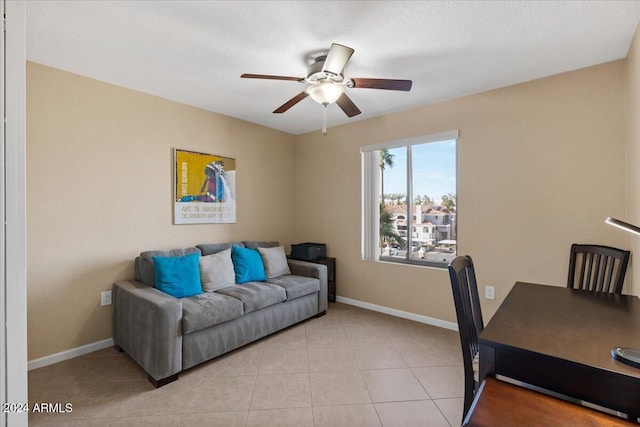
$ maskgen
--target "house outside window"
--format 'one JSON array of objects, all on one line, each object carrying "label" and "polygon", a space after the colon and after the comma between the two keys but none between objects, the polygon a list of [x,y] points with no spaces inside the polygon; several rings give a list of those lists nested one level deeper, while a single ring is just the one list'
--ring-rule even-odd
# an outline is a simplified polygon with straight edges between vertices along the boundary
[{"label": "house outside window", "polygon": [[458,136],[458,130],[442,133],[362,147],[362,253],[364,259],[415,264],[445,268],[456,255],[457,241],[457,186],[456,151]]}]

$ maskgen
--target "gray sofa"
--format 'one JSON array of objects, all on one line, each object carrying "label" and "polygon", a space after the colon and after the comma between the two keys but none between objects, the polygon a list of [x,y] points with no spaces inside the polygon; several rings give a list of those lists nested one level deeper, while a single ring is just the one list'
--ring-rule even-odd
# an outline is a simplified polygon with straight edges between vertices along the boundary
[{"label": "gray sofa", "polygon": [[147,372],[150,380],[155,386],[159,387],[177,379],[180,372],[306,319],[325,314],[327,307],[327,271],[324,265],[294,260],[287,260],[291,274],[270,278],[264,282],[251,282],[232,286],[213,292],[206,292],[186,298],[176,298],[155,288],[153,256],[182,256],[199,251],[203,257],[229,248],[234,245],[252,248],[277,246],[278,242],[254,242],[247,241],[218,244],[202,244],[192,248],[143,252],[135,261],[135,279],[113,284],[113,337],[116,348],[125,352]]}]

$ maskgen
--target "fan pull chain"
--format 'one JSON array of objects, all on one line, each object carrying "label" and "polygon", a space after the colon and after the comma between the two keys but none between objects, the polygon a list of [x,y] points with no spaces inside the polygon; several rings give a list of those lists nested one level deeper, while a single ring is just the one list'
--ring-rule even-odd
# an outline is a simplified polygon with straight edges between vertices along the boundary
[{"label": "fan pull chain", "polygon": [[327,134],[327,116],[326,112],[327,104],[324,104],[323,113],[323,121],[322,134],[326,136]]}]

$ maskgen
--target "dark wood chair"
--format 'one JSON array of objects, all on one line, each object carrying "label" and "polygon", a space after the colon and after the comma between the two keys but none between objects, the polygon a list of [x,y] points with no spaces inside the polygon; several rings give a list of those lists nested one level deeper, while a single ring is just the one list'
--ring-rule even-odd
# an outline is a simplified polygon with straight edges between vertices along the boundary
[{"label": "dark wood chair", "polygon": [[469,410],[478,386],[477,371],[479,347],[478,342],[478,337],[484,326],[473,262],[470,256],[458,256],[450,262],[448,268],[452,287],[463,357],[465,384],[463,420]]},{"label": "dark wood chair", "polygon": [[570,260],[567,287],[577,289],[590,291],[621,294],[630,255],[630,251],[615,248],[607,246],[582,244],[573,244],[571,247]]}]

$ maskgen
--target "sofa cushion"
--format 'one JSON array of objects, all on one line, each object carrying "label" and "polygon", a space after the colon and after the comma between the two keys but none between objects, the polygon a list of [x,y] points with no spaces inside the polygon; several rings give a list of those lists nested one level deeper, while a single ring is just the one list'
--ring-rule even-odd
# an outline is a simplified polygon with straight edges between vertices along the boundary
[{"label": "sofa cushion", "polygon": [[217,253],[226,249],[230,249],[234,246],[245,247],[244,243],[240,241],[234,242],[220,243],[204,244],[200,244],[195,246],[202,252],[202,255],[208,255],[212,254]]},{"label": "sofa cushion", "polygon": [[284,275],[291,274],[287,261],[286,255],[283,246],[279,246],[268,248],[259,247],[257,249],[261,256],[264,264],[265,272],[268,278],[272,278]]},{"label": "sofa cushion", "polygon": [[243,241],[244,246],[251,249],[266,248],[276,247],[280,245],[281,244],[277,241]]},{"label": "sofa cushion", "polygon": [[243,303],[237,299],[214,292],[206,292],[182,300],[183,317],[182,318],[182,326],[183,334],[187,334],[237,318],[243,315]]},{"label": "sofa cushion", "polygon": [[291,300],[319,291],[320,287],[320,281],[316,278],[294,275],[287,275],[269,279],[268,283],[279,286],[285,289],[286,291],[287,300]]},{"label": "sofa cushion", "polygon": [[155,287],[155,271],[153,259],[153,256],[171,257],[187,255],[193,253],[200,253],[199,249],[195,247],[188,247],[190,248],[167,250],[154,250],[142,252],[135,260],[135,276],[136,280],[150,286]]},{"label": "sofa cushion", "polygon": [[276,285],[262,282],[249,282],[241,285],[236,285],[219,290],[217,293],[233,297],[242,301],[245,314],[273,305],[286,300],[286,294],[284,288]]},{"label": "sofa cushion", "polygon": [[200,278],[199,266],[200,253],[198,252],[182,256],[172,257],[153,256],[156,283],[155,286],[158,290],[178,298],[182,298],[200,294],[202,290]]},{"label": "sofa cushion", "polygon": [[235,272],[235,280],[236,284],[241,284],[253,281],[265,281],[267,280],[262,259],[257,250],[237,246],[233,246],[231,254]]},{"label": "sofa cushion", "polygon": [[231,249],[226,249],[220,252],[200,257],[199,267],[202,285],[202,289],[208,292],[212,292],[235,284],[235,273],[233,263],[231,257]]}]

